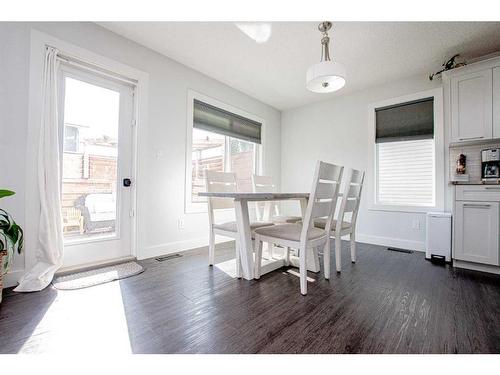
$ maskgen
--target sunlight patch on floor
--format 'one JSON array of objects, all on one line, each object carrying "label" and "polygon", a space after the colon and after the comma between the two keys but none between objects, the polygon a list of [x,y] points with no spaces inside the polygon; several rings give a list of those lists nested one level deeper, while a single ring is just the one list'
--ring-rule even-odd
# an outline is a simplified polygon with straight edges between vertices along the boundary
[{"label": "sunlight patch on floor", "polygon": [[87,353],[126,354],[132,353],[126,316],[119,281],[85,289],[70,291],[59,291],[56,298],[43,317],[32,334],[23,345],[19,351],[21,353],[69,353],[74,354]]},{"label": "sunlight patch on floor", "polygon": [[[286,271],[288,273],[294,276],[299,277],[300,277],[300,273],[294,270],[290,269]],[[312,278],[307,276],[307,281],[310,282],[315,282],[315,279]]]}]

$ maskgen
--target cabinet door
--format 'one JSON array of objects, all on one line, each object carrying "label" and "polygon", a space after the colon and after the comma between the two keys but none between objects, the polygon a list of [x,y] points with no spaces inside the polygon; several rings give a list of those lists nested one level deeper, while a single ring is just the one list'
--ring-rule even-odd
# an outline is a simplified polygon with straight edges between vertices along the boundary
[{"label": "cabinet door", "polygon": [[455,248],[454,257],[455,259],[493,265],[499,265],[499,202],[480,202],[456,201],[455,232]]},{"label": "cabinet door", "polygon": [[493,138],[500,138],[500,67],[493,68]]},{"label": "cabinet door", "polygon": [[452,142],[457,142],[473,140],[490,139],[493,137],[492,115],[492,69],[489,69],[480,71],[468,73],[452,77],[451,80],[451,114]]}]

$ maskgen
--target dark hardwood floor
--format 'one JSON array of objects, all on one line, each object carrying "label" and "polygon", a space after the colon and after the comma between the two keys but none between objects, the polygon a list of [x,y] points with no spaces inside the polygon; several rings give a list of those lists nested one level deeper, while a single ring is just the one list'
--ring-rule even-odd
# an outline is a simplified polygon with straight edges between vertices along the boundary
[{"label": "dark hardwood floor", "polygon": [[[0,353],[39,352],[101,353],[105,352],[162,353],[500,353],[500,276],[434,265],[424,259],[423,253],[406,254],[388,251],[384,247],[362,244],[358,245],[358,261],[354,266],[350,262],[348,243],[343,243],[343,273],[325,281],[322,274],[310,274],[316,281],[309,284],[308,295],[304,297],[299,293],[299,279],[281,270],[265,275],[258,281],[234,280],[217,268],[208,268],[206,249],[189,251],[182,257],[159,263],[153,259],[140,262],[148,269],[143,274],[124,280],[77,291],[60,291],[50,288],[38,293],[18,294],[7,290],[0,308]],[[217,262],[231,258],[234,251],[227,245],[217,251]]]}]

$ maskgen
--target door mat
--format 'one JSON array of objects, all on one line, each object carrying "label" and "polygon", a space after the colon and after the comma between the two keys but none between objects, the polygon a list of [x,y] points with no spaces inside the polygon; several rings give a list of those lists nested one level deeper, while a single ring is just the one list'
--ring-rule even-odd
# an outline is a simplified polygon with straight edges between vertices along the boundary
[{"label": "door mat", "polygon": [[52,283],[55,288],[61,290],[71,290],[80,289],[102,284],[109,282],[126,278],[142,273],[145,269],[139,264],[133,261],[104,267],[62,276],[55,277]]}]

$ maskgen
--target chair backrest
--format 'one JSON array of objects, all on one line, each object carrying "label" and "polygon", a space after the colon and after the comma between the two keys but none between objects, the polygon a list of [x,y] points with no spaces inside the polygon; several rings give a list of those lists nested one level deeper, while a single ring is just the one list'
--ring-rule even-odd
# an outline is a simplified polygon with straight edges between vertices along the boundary
[{"label": "chair backrest", "polygon": [[276,187],[276,186],[273,182],[273,178],[269,176],[265,176],[253,174],[252,175],[253,192],[274,192]]},{"label": "chair backrest", "polygon": [[[273,181],[273,177],[252,174],[252,178],[253,192],[260,193],[267,193],[276,191],[276,186]],[[273,213],[275,215],[279,215],[279,212],[277,203],[273,201],[269,201],[265,202],[255,202],[257,220],[269,220],[269,217],[265,218],[266,214],[266,210],[269,210],[267,216]]]},{"label": "chair backrest", "polygon": [[[219,172],[207,170],[205,176],[206,186],[207,192],[237,192],[236,174],[234,173]],[[209,212],[212,212],[213,210],[222,209],[234,208],[234,204],[233,199],[213,197],[208,197],[208,206]]]},{"label": "chair backrest", "polygon": [[357,216],[359,209],[365,172],[359,170],[351,169],[347,175],[346,173],[346,181],[344,188],[337,224],[339,231],[341,227],[341,224],[345,219],[346,214],[351,214],[350,222],[352,227],[354,227],[356,222]]},{"label": "chair backrest", "polygon": [[315,172],[312,186],[304,218],[301,236],[301,242],[306,240],[308,233],[314,225],[314,220],[318,218],[326,218],[326,224],[325,229],[329,237],[332,220],[336,208],[341,180],[344,167],[320,161],[318,161]]}]

